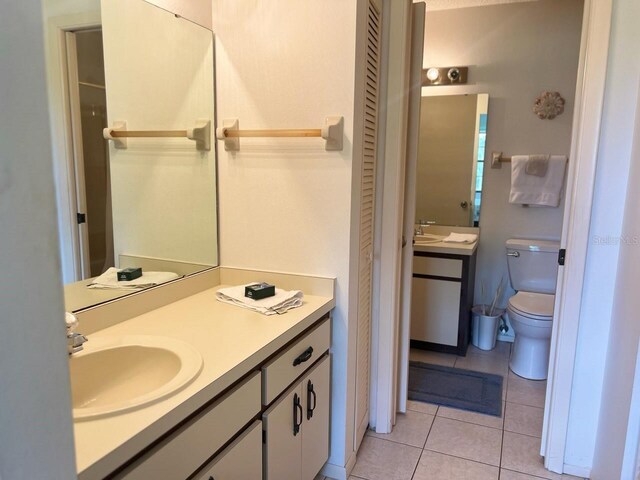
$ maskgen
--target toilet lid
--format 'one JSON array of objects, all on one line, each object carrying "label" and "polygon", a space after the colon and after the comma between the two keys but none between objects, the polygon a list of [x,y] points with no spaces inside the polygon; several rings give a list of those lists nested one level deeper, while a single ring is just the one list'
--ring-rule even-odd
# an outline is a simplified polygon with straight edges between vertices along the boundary
[{"label": "toilet lid", "polygon": [[550,294],[546,294],[520,291],[510,298],[509,303],[514,309],[526,315],[540,317],[547,317],[551,318],[553,315],[555,296]]}]

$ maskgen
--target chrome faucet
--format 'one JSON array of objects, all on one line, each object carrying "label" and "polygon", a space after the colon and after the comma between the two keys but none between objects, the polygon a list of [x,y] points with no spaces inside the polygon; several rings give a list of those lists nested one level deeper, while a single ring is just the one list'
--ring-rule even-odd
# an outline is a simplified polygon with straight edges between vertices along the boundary
[{"label": "chrome faucet", "polygon": [[83,335],[74,331],[78,324],[77,318],[73,313],[65,312],[66,333],[68,354],[72,355],[83,350],[83,344],[89,340]]}]

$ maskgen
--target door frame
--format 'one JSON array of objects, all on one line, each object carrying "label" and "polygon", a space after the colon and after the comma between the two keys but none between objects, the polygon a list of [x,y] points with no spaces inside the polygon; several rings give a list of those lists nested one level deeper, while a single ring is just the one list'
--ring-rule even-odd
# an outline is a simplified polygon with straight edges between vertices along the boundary
[{"label": "door frame", "polygon": [[578,334],[592,207],[609,50],[612,9],[612,0],[585,0],[579,64],[575,100],[570,159],[567,172],[568,179],[561,240],[561,248],[566,249],[565,266],[559,266],[555,302],[542,438],[540,453],[545,457],[544,463],[546,468],[557,473],[563,472]]},{"label": "door frame", "polygon": [[[591,214],[609,48],[609,35],[611,26],[612,0],[585,0],[573,123],[571,151],[567,174],[567,187],[561,244],[567,251],[565,267],[559,268],[548,380],[541,450],[547,469],[559,473],[563,472],[570,402],[576,350]],[[395,290],[388,300],[381,296],[380,304],[388,303],[386,319],[383,315],[375,325],[378,329],[373,338],[378,341],[374,348],[378,358],[373,360],[379,365],[396,365],[398,345],[408,342],[409,318],[397,309],[388,308],[401,291]],[[372,413],[372,417],[390,424],[396,413],[396,402],[389,402],[390,393],[399,385],[397,371],[393,371],[393,376],[380,374],[374,379],[377,411]],[[380,262],[399,263],[401,254],[394,247],[381,250]],[[401,230],[387,229],[382,231],[383,239],[388,237],[387,246],[401,243]],[[390,198],[385,194],[382,201],[385,212],[396,206],[396,197]],[[403,336],[394,342],[391,332],[401,331]],[[395,217],[402,216],[402,207],[395,209]],[[385,431],[380,425],[376,424],[376,431]],[[397,179],[385,179],[385,183],[390,183]],[[399,171],[387,173],[399,175]],[[376,227],[383,228],[384,222]],[[400,288],[399,282],[394,287]]]},{"label": "door frame", "polygon": [[47,92],[49,101],[49,113],[51,129],[55,189],[58,217],[59,245],[63,282],[68,283],[80,280],[82,276],[82,256],[76,216],[77,211],[76,178],[74,155],[74,143],[72,133],[72,118],[69,91],[66,33],[75,31],[101,27],[101,16],[99,11],[69,15],[58,16],[49,19],[46,25]]}]

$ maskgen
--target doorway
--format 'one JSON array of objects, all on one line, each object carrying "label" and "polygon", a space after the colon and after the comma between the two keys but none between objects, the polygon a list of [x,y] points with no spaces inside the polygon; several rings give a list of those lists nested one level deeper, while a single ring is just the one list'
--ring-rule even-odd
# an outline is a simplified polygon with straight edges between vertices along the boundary
[{"label": "doorway", "polygon": [[[545,466],[555,472],[562,472],[573,366],[585,263],[584,259],[588,241],[589,217],[583,214],[590,209],[593,198],[593,182],[597,152],[607,60],[608,35],[611,18],[611,2],[597,2],[585,0],[582,32],[579,41],[580,54],[577,69],[579,73],[575,96],[567,96],[569,106],[575,98],[575,105],[571,105],[574,115],[571,124],[570,156],[565,194],[566,204],[560,210],[561,226],[561,246],[567,249],[567,262],[572,267],[559,269],[550,359],[549,382],[544,409],[544,426],[540,451],[545,456]],[[402,399],[403,383],[403,368],[408,361],[409,344],[407,307],[402,306],[402,316],[389,319],[396,326],[384,327],[401,332],[401,340],[390,349],[380,341],[377,362],[390,362],[400,358],[398,375],[391,379],[380,377],[374,379],[374,392],[383,397],[398,388],[397,404],[401,412],[405,410]],[[396,409],[383,410],[376,411],[377,425],[384,427],[386,419],[393,418]],[[483,207],[493,202],[491,184],[483,185]],[[500,249],[500,255],[504,255],[504,240],[485,247]],[[498,112],[503,114],[501,122],[514,121],[505,115],[504,105],[499,105]],[[509,144],[510,154],[514,153],[516,144]],[[409,227],[409,235],[413,233],[412,225],[406,222]],[[490,125],[487,130],[487,140],[491,135]],[[525,134],[517,138],[522,144]],[[508,175],[510,169],[502,169]],[[395,256],[395,252],[389,252],[389,256]],[[400,350],[399,358],[395,347]],[[396,215],[402,215],[402,208]],[[445,49],[444,53],[452,53]]]},{"label": "doorway", "polygon": [[79,248],[75,260],[79,280],[99,275],[114,264],[113,233],[108,145],[102,134],[103,128],[107,127],[107,116],[106,93],[101,27],[65,32],[65,40],[67,67],[67,90],[69,102],[70,122],[68,126],[71,132],[72,146],[69,169],[74,173],[75,181],[69,188],[69,195],[76,208],[76,217],[71,219]]}]

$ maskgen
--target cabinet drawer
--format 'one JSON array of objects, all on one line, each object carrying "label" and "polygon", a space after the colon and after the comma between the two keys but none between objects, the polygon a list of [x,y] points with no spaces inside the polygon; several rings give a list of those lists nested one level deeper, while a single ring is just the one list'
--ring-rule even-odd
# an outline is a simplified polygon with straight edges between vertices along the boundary
[{"label": "cabinet drawer", "polygon": [[262,480],[262,421],[256,420],[244,433],[214,459],[212,463],[206,466],[201,474],[195,477],[198,480]]},{"label": "cabinet drawer", "polygon": [[462,261],[463,260],[420,256],[413,256],[413,273],[416,274],[429,275],[461,279],[462,277]]},{"label": "cabinet drawer", "polygon": [[140,459],[135,461],[113,478],[140,479],[164,478],[183,479],[188,477],[195,471],[245,425],[260,412],[260,375],[257,371],[252,377],[190,420],[175,433],[154,446]]},{"label": "cabinet drawer", "polygon": [[262,388],[262,405],[268,405],[289,385],[302,374],[319,358],[330,348],[330,322],[328,318],[321,324],[269,363],[262,368],[263,383]]}]

